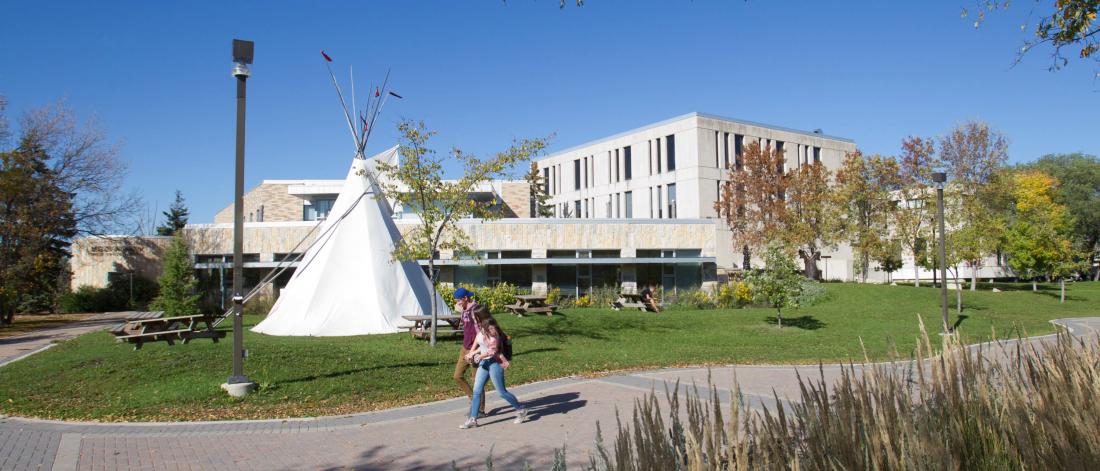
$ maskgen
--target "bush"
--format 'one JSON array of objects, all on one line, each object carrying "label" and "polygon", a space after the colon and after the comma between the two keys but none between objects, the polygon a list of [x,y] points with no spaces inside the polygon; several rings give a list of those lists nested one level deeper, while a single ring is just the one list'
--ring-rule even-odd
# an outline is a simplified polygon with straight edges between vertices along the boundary
[{"label": "bush", "polygon": [[563,308],[566,307],[561,305],[561,289],[556,287],[548,291],[547,296],[547,303],[550,304],[558,305]]},{"label": "bush", "polygon": [[821,283],[806,279],[801,281],[801,292],[795,299],[795,304],[800,307],[805,307],[812,306],[828,299],[826,287]]},{"label": "bush", "polygon": [[581,308],[587,308],[592,307],[593,303],[592,299],[588,295],[584,295],[576,299],[574,303],[574,307]]},{"label": "bush", "polygon": [[267,315],[271,310],[276,301],[276,297],[272,294],[264,293],[260,293],[247,301],[244,306],[243,312],[247,315]]},{"label": "bush", "polygon": [[699,290],[680,290],[670,297],[670,301],[666,303],[666,308],[698,309],[711,309],[715,307],[715,302],[713,298],[709,293]]},{"label": "bush", "polygon": [[[892,364],[842,367],[840,379],[799,379],[801,397],[784,412],[765,405],[761,412],[745,401],[731,400],[727,415],[723,415],[716,387],[700,395],[694,387],[682,398],[679,384],[665,391],[669,412],[665,414],[655,392],[636,402],[635,411],[620,422],[607,448],[598,423],[596,449],[587,469],[1100,469],[1100,450],[1095,445],[1095,437],[1100,436],[1100,403],[1095,402],[1095,393],[1100,387],[1100,341],[1094,338],[1076,340],[1062,332],[1054,343],[1025,343],[997,352],[972,351],[955,337],[946,338],[942,355],[936,355],[922,324],[923,345],[919,343],[914,367]],[[564,448],[556,453],[555,464],[564,463]],[[741,397],[735,384],[733,398]]]},{"label": "bush", "polygon": [[125,310],[128,300],[110,287],[98,288],[87,285],[83,285],[73,292],[67,293],[61,296],[59,305],[62,311],[66,313],[107,312]]}]

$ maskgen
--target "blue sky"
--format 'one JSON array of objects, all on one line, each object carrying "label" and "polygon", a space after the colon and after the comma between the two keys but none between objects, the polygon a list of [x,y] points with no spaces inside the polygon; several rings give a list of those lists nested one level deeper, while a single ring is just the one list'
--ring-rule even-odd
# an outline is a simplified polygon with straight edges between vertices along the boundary
[{"label": "blue sky", "polygon": [[1018,26],[1029,17],[1030,2],[990,17],[979,30],[959,14],[975,0],[912,2],[856,2],[696,0],[638,1],[587,0],[585,7],[558,9],[556,0],[475,1],[211,2],[4,2],[0,10],[0,92],[9,99],[8,116],[64,98],[81,117],[95,116],[131,165],[127,181],[157,211],[165,210],[176,189],[182,190],[196,222],[207,222],[232,199],[234,82],[230,75],[232,38],[256,41],[256,60],[249,86],[246,186],[280,178],[343,178],[353,148],[318,51],[325,48],[343,79],[352,64],[362,89],[392,68],[392,87],[407,98],[389,103],[372,139],[371,151],[393,145],[399,118],[420,119],[439,132],[434,147],[443,152],[454,146],[483,155],[505,148],[513,138],[553,135],[552,151],[692,111],[704,112],[853,138],[864,152],[894,154],[907,135],[935,136],[968,119],[983,119],[1009,137],[1012,162],[1030,161],[1043,154],[1080,151],[1100,155],[1100,81],[1094,80],[1093,63],[1074,63],[1058,73],[1047,72],[1049,50],[1039,50],[1012,68],[1015,52],[1026,37]]}]

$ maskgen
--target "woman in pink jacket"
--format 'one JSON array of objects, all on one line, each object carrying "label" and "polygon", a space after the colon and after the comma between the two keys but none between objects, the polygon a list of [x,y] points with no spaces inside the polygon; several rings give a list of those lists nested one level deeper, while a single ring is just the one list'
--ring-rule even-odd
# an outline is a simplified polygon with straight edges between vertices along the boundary
[{"label": "woman in pink jacket", "polygon": [[473,347],[466,357],[471,363],[477,365],[470,412],[468,418],[459,428],[466,429],[477,427],[477,409],[483,395],[487,380],[491,379],[500,397],[507,401],[517,412],[514,423],[521,423],[525,421],[527,416],[527,410],[505,386],[504,371],[510,364],[504,356],[501,349],[504,343],[502,331],[496,321],[485,306],[480,306],[472,312],[477,328],[477,333]]}]

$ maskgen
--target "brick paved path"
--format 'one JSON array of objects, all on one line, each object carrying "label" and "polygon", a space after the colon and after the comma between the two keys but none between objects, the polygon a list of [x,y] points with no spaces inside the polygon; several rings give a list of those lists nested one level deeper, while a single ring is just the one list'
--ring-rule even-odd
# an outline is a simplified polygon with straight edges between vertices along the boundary
[{"label": "brick paved path", "polygon": [[[497,411],[476,430],[458,431],[468,404],[461,398],[422,405],[340,417],[282,420],[190,423],[103,424],[42,421],[13,418],[0,418],[0,470],[112,470],[116,469],[187,470],[253,469],[258,470],[340,469],[451,469],[452,460],[462,469],[482,469],[491,446],[497,469],[515,469],[526,463],[539,470],[552,462],[554,449],[566,445],[570,468],[580,468],[593,450],[597,420],[602,425],[606,439],[614,435],[616,408],[628,418],[634,402],[655,387],[659,392],[678,378],[685,389],[693,383],[704,385],[711,374],[722,401],[729,402],[734,373],[751,408],[774,407],[773,390],[781,397],[798,398],[796,371],[804,377],[817,377],[821,371],[829,382],[839,374],[840,366],[735,366],[707,369],[697,368],[657,370],[597,378],[569,378],[509,388],[531,407],[531,419],[525,424],[511,424],[514,414],[493,394],[488,407]],[[1056,320],[1076,336],[1095,335],[1100,331],[1100,318]],[[1038,342],[1054,338],[1046,335],[1025,341]]]}]

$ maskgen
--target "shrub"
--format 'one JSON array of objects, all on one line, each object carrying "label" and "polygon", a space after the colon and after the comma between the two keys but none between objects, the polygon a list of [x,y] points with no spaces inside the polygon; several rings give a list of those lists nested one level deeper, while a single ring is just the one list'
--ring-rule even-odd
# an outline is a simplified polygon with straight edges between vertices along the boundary
[{"label": "shrub", "polygon": [[[1095,402],[1095,393],[1100,387],[1100,338],[1073,339],[1063,332],[1055,342],[1021,344],[993,352],[972,351],[955,337],[945,339],[942,355],[935,355],[922,324],[923,343],[918,345],[917,360],[908,367],[898,364],[843,366],[839,380],[799,378],[801,399],[787,406],[763,406],[764,411],[755,411],[747,401],[730,400],[727,417],[722,412],[716,387],[701,396],[694,387],[682,399],[679,384],[666,393],[669,412],[665,415],[655,392],[636,402],[634,412],[620,422],[607,450],[598,423],[596,450],[585,469],[1077,469],[1100,469],[1100,448],[1095,447],[1095,437],[1100,436],[1100,403]],[[555,463],[564,463],[564,448],[555,454]],[[733,398],[742,397],[735,384]]]},{"label": "shrub", "polygon": [[556,304],[560,306],[561,296],[561,289],[556,287],[548,291],[547,296],[547,304]]},{"label": "shrub", "polygon": [[247,301],[244,306],[243,312],[247,315],[264,315],[268,314],[276,301],[276,297],[272,294],[266,293],[260,293]]},{"label": "shrub", "polygon": [[198,300],[202,296],[196,293],[197,281],[189,252],[188,244],[182,237],[177,235],[173,238],[172,243],[165,255],[163,271],[159,280],[160,292],[150,305],[151,309],[164,311],[166,317],[182,316],[195,314],[199,311]]},{"label": "shrub", "polygon": [[801,281],[801,292],[795,299],[795,304],[800,307],[812,306],[821,302],[827,299],[827,291],[825,286],[821,283],[806,279]]},{"label": "shrub", "polygon": [[587,308],[592,307],[593,303],[592,299],[587,295],[583,295],[576,299],[574,303],[574,307],[581,308]]},{"label": "shrub", "polygon": [[742,306],[752,303],[754,296],[751,285],[745,282],[737,282],[735,289],[735,297],[738,304]]},{"label": "shrub", "polygon": [[689,309],[710,309],[715,307],[715,302],[713,298],[709,293],[699,290],[680,290],[671,297],[670,303],[666,303],[666,307],[671,307]]},{"label": "shrub", "polygon": [[114,290],[108,287],[98,288],[84,284],[75,291],[63,294],[59,301],[61,310],[66,313],[104,312],[124,310],[127,300]]},{"label": "shrub", "polygon": [[504,306],[515,303],[518,292],[516,286],[505,282],[503,282],[491,287],[482,287],[478,289],[472,289],[476,294],[476,298],[479,304],[487,305],[491,312],[500,312],[504,311]]}]

